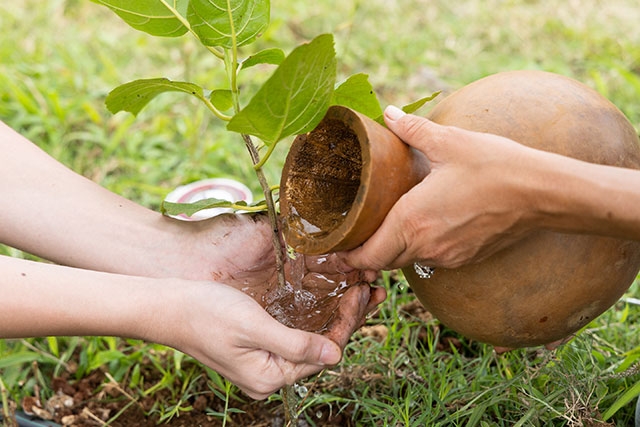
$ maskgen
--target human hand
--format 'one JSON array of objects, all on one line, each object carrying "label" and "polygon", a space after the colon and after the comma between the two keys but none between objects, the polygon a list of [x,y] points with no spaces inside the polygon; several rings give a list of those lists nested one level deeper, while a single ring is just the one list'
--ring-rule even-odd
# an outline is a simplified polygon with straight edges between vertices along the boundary
[{"label": "human hand", "polygon": [[145,338],[174,347],[190,355],[221,374],[254,399],[263,399],[284,386],[315,373],[340,361],[343,348],[366,314],[385,297],[384,291],[370,292],[369,286],[364,284],[351,287],[344,294],[328,329],[321,335],[287,327],[274,319],[253,299],[241,291],[219,283],[203,282],[182,282],[170,290],[170,297],[165,299],[166,306],[160,319]]},{"label": "human hand", "polygon": [[421,117],[405,114],[393,106],[385,110],[385,120],[389,128],[408,144],[425,154],[429,160],[431,171],[424,180],[400,198],[392,208],[378,230],[360,247],[345,254],[347,263],[357,268],[388,269],[403,267],[415,262],[434,267],[455,268],[467,263],[480,261],[521,238],[528,231],[527,220],[531,215],[525,189],[528,185],[526,171],[536,151],[503,137],[439,125]]},{"label": "human hand", "polygon": [[[197,263],[206,269],[197,278],[217,281],[241,290],[251,296],[270,312],[287,325],[314,331],[322,330],[325,323],[321,316],[316,316],[314,312],[320,310],[328,315],[334,310],[340,300],[339,296],[351,285],[376,281],[377,273],[373,271],[356,270],[348,265],[335,254],[312,256],[297,254],[293,258],[283,253],[288,290],[283,291],[279,289],[275,258],[269,220],[265,215],[229,215],[220,216],[195,224],[200,230],[192,239],[200,254],[207,254]],[[308,318],[304,325],[296,323],[296,319],[288,319],[276,312],[280,305],[294,305],[295,301],[283,301],[289,296],[294,297],[294,290],[298,297],[308,297],[312,299],[311,303],[299,304],[294,312],[285,313],[293,316],[297,315],[300,319]]]},{"label": "human hand", "polygon": [[[206,264],[208,278],[228,286],[224,295],[240,290],[232,297],[243,302],[222,304],[220,311],[229,312],[227,307],[242,308],[241,314],[226,313],[233,321],[224,324],[225,340],[214,349],[197,349],[202,338],[193,337],[195,349],[187,352],[220,372],[254,398],[263,398],[284,385],[317,372],[325,366],[337,363],[344,347],[355,330],[363,323],[365,316],[387,297],[383,288],[371,288],[368,284],[376,279],[376,272],[355,270],[342,262],[335,254],[312,257],[300,256],[295,260],[286,257],[285,271],[289,289],[282,290],[278,285],[270,226],[265,215],[224,215],[196,224],[185,224],[186,228],[195,226],[200,230],[194,244],[200,246],[201,252],[211,255],[201,260]],[[205,319],[205,306],[199,315],[188,308],[197,323]],[[323,333],[317,335],[299,329]],[[215,296],[215,302],[223,299]],[[221,352],[226,347],[230,352]]]}]

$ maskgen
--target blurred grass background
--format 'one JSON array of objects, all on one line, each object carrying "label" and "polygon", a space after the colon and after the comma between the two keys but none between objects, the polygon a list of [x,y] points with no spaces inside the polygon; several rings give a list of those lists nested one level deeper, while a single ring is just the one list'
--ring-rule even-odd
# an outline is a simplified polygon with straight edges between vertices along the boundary
[{"label": "blurred grass background", "polygon": [[[131,29],[105,8],[84,0],[21,1],[0,4],[0,118],[74,170],[131,199],[155,209],[165,195],[179,184],[216,176],[233,177],[259,191],[241,140],[230,134],[195,101],[180,94],[163,94],[135,118],[123,112],[112,116],[104,106],[104,98],[113,87],[136,78],[162,77],[192,81],[213,90],[223,74],[220,64],[189,38],[157,39]],[[553,353],[527,349],[496,357],[491,348],[465,340],[440,327],[435,320],[424,320],[402,309],[414,299],[399,276],[387,273],[382,283],[391,293],[379,316],[368,325],[386,331],[382,340],[363,333],[355,336],[340,367],[319,378],[316,390],[300,408],[311,424],[319,407],[349,412],[357,425],[602,425],[631,425],[638,378],[635,365],[640,353],[640,341],[635,330],[639,312],[637,306],[624,300],[591,324],[577,339]],[[450,91],[489,74],[513,69],[541,69],[575,77],[611,99],[640,130],[640,8],[635,0],[569,0],[562,2],[547,0],[346,0],[339,2],[320,0],[313,2],[280,2],[272,5],[272,23],[268,31],[251,49],[278,46],[286,50],[323,32],[334,32],[341,78],[357,72],[367,72],[383,104],[401,105],[438,90]],[[152,409],[164,421],[190,408],[195,386],[194,373],[184,368],[183,356],[158,346],[110,338],[52,338],[39,340],[0,341],[0,378],[15,401],[38,385],[47,391],[48,376],[66,370],[73,361],[76,378],[101,367],[126,384],[132,394],[153,395],[159,390],[169,390]],[[205,381],[232,407],[241,401],[222,379],[208,370]],[[270,74],[269,66],[247,70],[241,85],[245,97]],[[271,184],[277,183],[287,144],[283,144],[267,168]],[[162,381],[151,387],[140,379],[140,370],[157,369]],[[444,335],[458,339],[461,346],[439,346]],[[9,248],[0,246],[0,254],[27,256]],[[232,414],[225,410],[218,418],[233,420]],[[638,296],[635,284],[627,297]]]}]

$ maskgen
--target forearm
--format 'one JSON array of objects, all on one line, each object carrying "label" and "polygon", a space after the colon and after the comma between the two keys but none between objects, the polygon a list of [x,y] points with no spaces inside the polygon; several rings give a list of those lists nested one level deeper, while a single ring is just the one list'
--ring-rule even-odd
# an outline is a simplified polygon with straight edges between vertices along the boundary
[{"label": "forearm", "polygon": [[146,338],[151,335],[148,328],[159,323],[157,313],[162,313],[164,301],[170,300],[164,287],[158,285],[163,280],[125,276],[78,269],[0,256],[0,290],[3,302],[0,312],[0,338],[43,336],[94,335],[107,336],[124,336],[132,338]]},{"label": "forearm", "polygon": [[559,231],[596,234],[635,240],[640,240],[640,170],[620,168],[593,164],[547,153],[538,152],[530,164],[533,169],[532,178],[533,191],[530,191],[529,201],[534,207],[534,225]]},{"label": "forearm", "polygon": [[0,156],[3,160],[0,177],[0,242],[7,244],[61,264],[104,271],[151,276],[165,276],[173,274],[178,266],[172,264],[171,251],[178,249],[180,231],[178,222],[147,209],[109,191],[70,170],[49,156],[33,144],[0,122]]}]

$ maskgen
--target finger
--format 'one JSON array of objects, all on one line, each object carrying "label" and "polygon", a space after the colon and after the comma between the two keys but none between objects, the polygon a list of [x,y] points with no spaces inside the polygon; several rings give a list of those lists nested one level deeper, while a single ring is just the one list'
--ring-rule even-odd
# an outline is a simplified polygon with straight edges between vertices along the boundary
[{"label": "finger", "polygon": [[575,335],[571,335],[569,336],[564,338],[544,345],[547,350],[554,350],[561,345],[563,345],[569,342],[574,336]]},{"label": "finger", "polygon": [[508,347],[494,346],[494,350],[498,355],[503,354],[510,351],[514,350],[516,348]]},{"label": "finger", "polygon": [[376,309],[380,304],[386,300],[387,296],[386,290],[381,287],[370,287],[370,298],[366,308],[366,313],[369,313]]},{"label": "finger", "polygon": [[252,388],[238,385],[238,388],[248,396],[253,399],[258,401],[267,399],[270,396],[278,390],[278,388],[272,388],[274,389],[267,392],[257,391]]},{"label": "finger", "polygon": [[363,270],[362,273],[362,280],[367,283],[372,283],[376,281],[377,279],[381,277],[380,273],[378,271],[372,270]]},{"label": "finger", "polygon": [[344,253],[343,259],[346,263],[355,268],[363,270],[383,270],[397,267],[394,262],[398,256],[402,254],[407,248],[407,246],[401,226],[403,222],[399,214],[402,210],[402,206],[398,207],[398,202],[392,208],[377,231],[361,246],[348,252]]},{"label": "finger", "polygon": [[357,270],[344,262],[344,261],[338,253],[331,253],[322,255],[314,256],[305,255],[304,257],[306,269],[310,272],[315,273],[334,275],[338,274],[338,275],[351,273]]},{"label": "finger", "polygon": [[335,315],[325,335],[340,346],[340,348],[344,348],[355,330],[359,327],[367,312],[367,308],[371,294],[369,285],[363,285],[351,286],[343,295]]},{"label": "finger", "polygon": [[[334,261],[334,270],[343,273],[341,274],[349,273],[357,269],[350,265],[346,262],[346,256],[347,252],[338,252],[330,255]],[[380,272],[376,270],[368,269],[364,270],[358,270],[359,272],[360,281],[368,283],[372,283],[376,281],[380,276]]]},{"label": "finger", "polygon": [[389,129],[407,144],[417,149],[426,155],[432,142],[440,139],[440,134],[444,127],[433,122],[423,117],[405,113],[400,109],[394,106],[388,106],[384,112],[384,119]]},{"label": "finger", "polygon": [[337,364],[340,360],[342,356],[341,348],[333,341],[321,335],[287,327],[283,325],[267,314],[258,334],[256,332],[256,346],[281,357],[289,362],[296,363],[312,364],[320,367],[324,366]]},{"label": "finger", "polygon": [[[342,350],[346,345],[352,335],[365,319],[365,314],[369,312],[373,307],[386,298],[386,291],[382,288],[371,288],[365,284],[354,286],[348,289],[342,297],[336,313],[325,336],[335,343],[340,350],[339,355],[341,359]],[[324,367],[304,360],[294,363],[291,357],[287,360],[281,360],[277,363],[283,375],[286,383],[291,383],[319,372]],[[336,364],[340,360],[333,360],[330,364]],[[274,358],[280,359],[279,355]]]}]

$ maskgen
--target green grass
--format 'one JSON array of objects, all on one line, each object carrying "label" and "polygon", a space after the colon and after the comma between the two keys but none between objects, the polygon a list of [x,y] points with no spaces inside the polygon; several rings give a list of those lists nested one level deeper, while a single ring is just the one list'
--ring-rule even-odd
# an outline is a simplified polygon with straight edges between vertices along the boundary
[{"label": "green grass", "polygon": [[[194,81],[206,86],[220,78],[222,70],[189,39],[156,39],[131,30],[108,11],[88,1],[54,0],[47,2],[29,1],[0,5],[0,27],[4,32],[0,50],[0,117],[70,167],[118,193],[154,209],[174,186],[205,177],[226,176],[242,180],[258,194],[259,189],[241,143],[192,100],[177,94],[162,95],[136,118],[126,114],[110,115],[103,104],[105,95],[118,84],[138,78],[163,76]],[[391,295],[368,325],[387,334],[380,339],[363,332],[354,335],[339,366],[300,384],[311,390],[301,400],[300,411],[310,424],[322,425],[327,415],[347,414],[361,426],[487,425],[596,425],[607,422],[629,426],[639,385],[640,338],[636,332],[640,308],[623,300],[592,323],[568,344],[553,352],[537,349],[524,349],[497,356],[490,347],[461,338],[435,321],[421,319],[405,309],[414,299],[401,276],[387,273],[381,282]],[[367,72],[384,104],[403,104],[440,89],[449,91],[494,72],[516,69],[544,69],[574,77],[597,89],[620,107],[640,130],[640,15],[636,0],[587,1],[579,2],[472,0],[457,2],[440,0],[356,1],[273,4],[273,24],[255,48],[277,45],[287,49],[322,32],[335,33],[341,77],[357,72]],[[0,340],[0,388],[4,402],[39,392],[44,399],[52,394],[52,378],[69,375],[72,381],[87,381],[96,370],[110,374],[95,386],[106,400],[124,399],[128,410],[138,407],[163,422],[193,411],[198,397],[204,394],[217,396],[206,410],[214,420],[231,425],[247,408],[273,408],[281,397],[250,406],[231,384],[188,357],[159,345],[106,337]],[[277,183],[285,146],[268,167],[269,181]],[[269,69],[258,68],[252,72],[257,81],[266,78]],[[0,247],[0,254],[29,257],[8,247]],[[627,292],[629,297],[639,297],[637,283]],[[114,424],[123,414],[115,412],[110,415]],[[246,93],[251,93],[251,82],[245,82]]]}]

